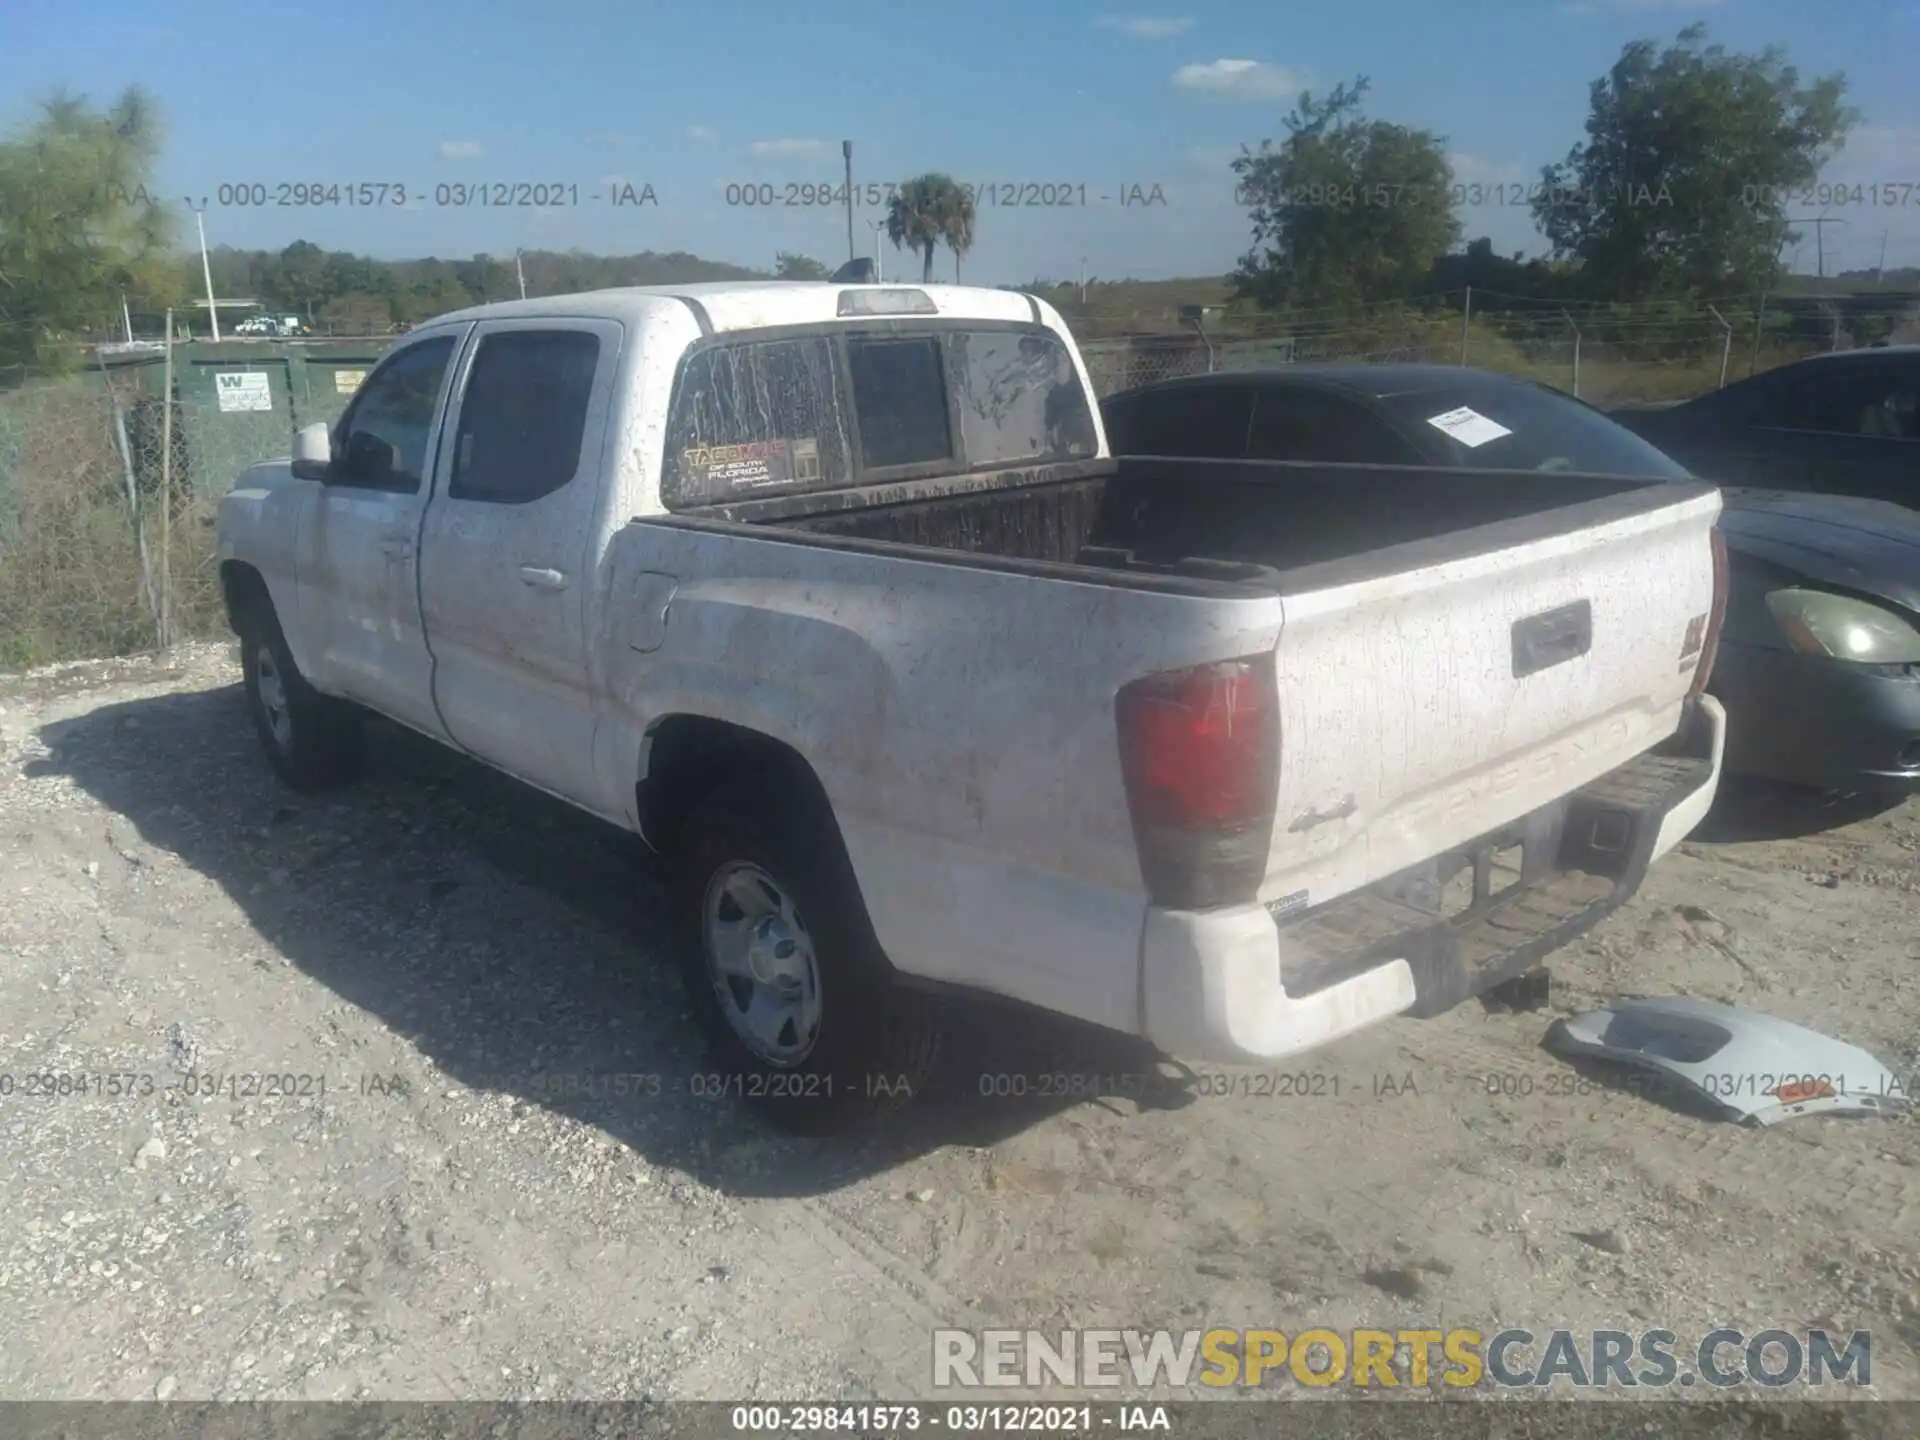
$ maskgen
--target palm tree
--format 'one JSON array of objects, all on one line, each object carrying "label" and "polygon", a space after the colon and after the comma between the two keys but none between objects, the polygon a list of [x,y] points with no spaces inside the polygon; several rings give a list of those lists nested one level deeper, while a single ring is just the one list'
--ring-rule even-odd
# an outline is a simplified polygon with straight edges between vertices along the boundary
[{"label": "palm tree", "polygon": [[973,195],[969,190],[955,187],[951,193],[945,218],[944,239],[953,252],[955,261],[955,282],[959,284],[961,259],[970,251],[975,237],[976,212]]},{"label": "palm tree", "polygon": [[923,259],[923,283],[932,283],[935,250],[943,241],[955,251],[957,276],[959,260],[973,244],[975,213],[972,196],[947,174],[931,171],[904,182],[890,199],[886,227],[889,240],[898,248],[908,248],[920,253]]}]

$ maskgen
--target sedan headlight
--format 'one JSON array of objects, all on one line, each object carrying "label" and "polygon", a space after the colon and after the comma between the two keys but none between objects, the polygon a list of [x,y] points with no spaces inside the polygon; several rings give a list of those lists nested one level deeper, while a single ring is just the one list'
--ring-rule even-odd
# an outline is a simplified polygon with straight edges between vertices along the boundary
[{"label": "sedan headlight", "polygon": [[1768,593],[1766,604],[1794,650],[1865,664],[1920,664],[1920,631],[1892,611],[1871,602],[1810,589],[1789,588]]}]

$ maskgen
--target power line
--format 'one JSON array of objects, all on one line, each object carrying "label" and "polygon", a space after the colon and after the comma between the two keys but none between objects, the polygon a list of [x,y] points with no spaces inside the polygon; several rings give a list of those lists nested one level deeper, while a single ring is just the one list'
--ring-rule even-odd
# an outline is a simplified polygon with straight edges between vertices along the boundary
[{"label": "power line", "polygon": [[1813,224],[1816,230],[1817,270],[1818,278],[1824,279],[1824,226],[1831,224],[1845,225],[1850,222],[1838,217],[1816,216],[1814,217],[1782,217],[1788,224]]}]

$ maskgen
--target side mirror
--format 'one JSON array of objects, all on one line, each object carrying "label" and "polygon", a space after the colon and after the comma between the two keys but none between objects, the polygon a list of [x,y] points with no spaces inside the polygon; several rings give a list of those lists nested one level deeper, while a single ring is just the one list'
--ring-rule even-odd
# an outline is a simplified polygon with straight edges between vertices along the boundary
[{"label": "side mirror", "polygon": [[331,463],[331,441],[329,427],[322,421],[302,428],[295,434],[291,469],[296,478],[325,482]]}]

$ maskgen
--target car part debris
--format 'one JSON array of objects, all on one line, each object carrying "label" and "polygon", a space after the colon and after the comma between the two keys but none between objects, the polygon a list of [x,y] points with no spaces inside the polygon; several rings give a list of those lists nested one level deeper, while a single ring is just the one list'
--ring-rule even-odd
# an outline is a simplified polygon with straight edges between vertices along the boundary
[{"label": "car part debris", "polygon": [[1481,997],[1484,1009],[1499,1013],[1526,1013],[1545,1009],[1551,1002],[1552,971],[1545,967],[1534,967],[1487,990]]},{"label": "car part debris", "polygon": [[1911,1098],[1902,1080],[1863,1049],[1778,1018],[1690,997],[1655,997],[1624,1000],[1556,1021],[1549,1029],[1545,1044],[1557,1053],[1614,1062],[1670,1075],[1741,1123],[1768,1125],[1803,1114],[1873,1114],[1905,1107]]}]

